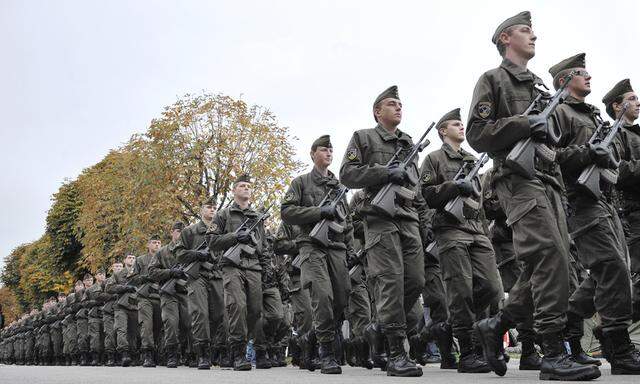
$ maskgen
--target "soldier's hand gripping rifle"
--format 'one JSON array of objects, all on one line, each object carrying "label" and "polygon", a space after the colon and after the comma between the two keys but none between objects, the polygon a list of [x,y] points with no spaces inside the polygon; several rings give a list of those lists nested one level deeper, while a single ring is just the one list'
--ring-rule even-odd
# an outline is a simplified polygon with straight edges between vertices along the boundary
[{"label": "soldier's hand gripping rifle", "polygon": [[618,174],[617,168],[620,162],[619,154],[611,148],[611,143],[619,131],[623,124],[623,116],[629,106],[629,103],[624,103],[618,119],[611,125],[607,122],[601,123],[594,132],[588,143],[590,150],[603,151],[609,158],[609,163],[617,169],[602,168],[596,164],[592,164],[588,166],[582,171],[577,180],[577,184],[580,189],[589,196],[596,200],[600,199],[602,195],[601,186],[600,182],[603,181],[611,186],[617,184]]},{"label": "soldier's hand gripping rifle", "polygon": [[[562,133],[560,128],[555,120],[553,114],[556,109],[569,95],[569,91],[566,89],[568,84],[575,74],[572,72],[563,77],[564,82],[552,97],[542,93],[540,93],[523,114],[523,116],[529,116],[529,121],[538,125],[537,130],[546,132],[547,141],[554,145],[560,141]],[[506,157],[505,164],[514,171],[522,176],[530,179],[534,177],[535,173],[535,158],[538,156],[548,163],[554,162],[556,155],[554,150],[548,147],[545,143],[537,141],[531,136],[517,142]],[[547,103],[543,110],[536,114],[532,113],[541,101],[546,101]]]},{"label": "soldier's hand gripping rifle", "polygon": [[336,217],[332,219],[323,219],[314,226],[309,235],[311,239],[326,247],[331,241],[329,238],[329,232],[337,233],[341,233],[345,230],[337,221],[343,222],[346,216],[346,212],[343,211],[341,202],[348,189],[341,185],[339,187],[329,191],[325,196],[319,205],[319,207],[329,206],[336,213]]},{"label": "soldier's hand gripping rifle", "polygon": [[359,278],[362,272],[363,268],[362,262],[365,255],[364,251],[362,249],[356,253],[353,257],[353,260],[350,262],[353,264],[349,271],[349,277],[353,279],[354,278]]},{"label": "soldier's hand gripping rifle", "polygon": [[[381,188],[371,202],[372,208],[393,218],[396,214],[396,201],[398,197],[408,200],[413,200],[416,192],[401,185],[390,182]],[[417,176],[408,168],[412,163],[414,159],[422,150],[428,146],[430,142],[426,137],[436,123],[432,122],[427,129],[418,142],[412,147],[411,151],[403,161],[397,160],[403,148],[399,148],[387,164],[387,167],[396,166],[403,169],[407,172],[407,181],[411,186],[415,186],[418,182]]]},{"label": "soldier's hand gripping rifle", "polygon": [[[205,260],[200,260],[200,256],[199,259],[193,261],[188,264],[180,264],[174,268],[176,268],[181,271],[180,276],[173,277],[166,281],[160,288],[160,292],[169,295],[174,295],[178,292],[186,292],[186,287],[189,280],[195,280],[199,278],[201,270],[212,271],[214,267],[213,264]],[[210,253],[206,238],[193,252],[199,255],[208,255]]]},{"label": "soldier's hand gripping rifle", "polygon": [[[473,196],[477,198],[480,197],[481,191],[481,186],[478,174],[483,165],[488,161],[488,156],[485,152],[476,162],[465,162],[454,177],[454,181],[461,180],[471,183],[473,190]],[[461,223],[467,218],[464,215],[464,208],[466,205],[477,211],[480,205],[469,196],[458,195],[446,204],[444,210],[448,215]],[[465,170],[470,168],[471,168],[465,176]]]},{"label": "soldier's hand gripping rifle", "polygon": [[255,254],[256,250],[253,245],[257,244],[257,241],[254,236],[254,232],[262,222],[268,218],[271,206],[269,206],[264,212],[251,222],[252,219],[246,219],[234,233],[237,234],[245,230],[251,237],[251,241],[250,244],[237,243],[226,251],[223,255],[223,257],[235,265],[240,265],[241,261],[241,257],[243,253],[250,255]]}]

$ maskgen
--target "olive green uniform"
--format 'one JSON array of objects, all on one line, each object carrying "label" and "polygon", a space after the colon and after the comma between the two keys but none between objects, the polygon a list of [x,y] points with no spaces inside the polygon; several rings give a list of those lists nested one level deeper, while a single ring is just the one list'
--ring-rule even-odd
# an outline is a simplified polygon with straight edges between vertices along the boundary
[{"label": "olive green uniform", "polygon": [[88,313],[88,325],[89,347],[91,352],[95,354],[102,354],[104,351],[104,332],[102,306],[108,297],[104,293],[104,283],[96,283],[87,289],[85,293],[88,299],[87,305]]},{"label": "olive green uniform", "polygon": [[[419,226],[418,206],[423,203],[417,198],[413,201],[403,201],[397,204],[397,213],[394,218],[386,217],[372,209],[371,200],[388,181],[389,171],[386,165],[400,147],[399,161],[407,156],[413,145],[411,137],[401,130],[391,133],[379,125],[374,128],[356,131],[350,141],[340,169],[340,181],[349,188],[365,188],[365,199],[361,212],[364,218],[366,262],[365,271],[371,284],[376,307],[377,321],[388,337],[406,337],[406,329],[412,329],[416,326],[407,323],[409,313],[420,295],[425,283],[424,272],[424,257]],[[410,172],[416,177],[418,173],[417,158],[408,167]]]},{"label": "olive green uniform", "polygon": [[76,323],[74,317],[75,314],[79,305],[79,299],[76,293],[72,293],[67,296],[64,309],[65,316],[62,322],[63,346],[63,352],[66,357],[70,359],[75,359],[76,355],[78,352]]},{"label": "olive green uniform", "polygon": [[532,180],[515,173],[504,164],[506,156],[515,143],[530,136],[530,127],[527,117],[521,115],[539,94],[534,86],[543,82],[529,70],[523,70],[505,58],[499,67],[485,72],[478,81],[474,90],[468,122],[467,139],[472,148],[479,152],[487,152],[493,160],[495,170],[493,184],[500,203],[507,216],[506,223],[512,229],[514,250],[517,258],[523,263],[523,271],[512,289],[503,310],[504,317],[511,322],[525,321],[534,308],[534,329],[541,335],[562,332],[565,326],[569,292],[569,237],[562,201],[563,183],[557,164],[546,164],[537,159],[535,175]]},{"label": "olive green uniform", "polygon": [[152,351],[156,350],[161,351],[162,341],[161,337],[162,329],[162,324],[160,304],[160,297],[158,289],[158,284],[153,281],[149,274],[149,266],[152,261],[153,255],[148,253],[137,257],[134,266],[133,274],[131,275],[132,283],[138,287],[137,292],[138,299],[137,303],[138,319],[139,327],[140,331],[141,347],[143,351]]},{"label": "olive green uniform", "polygon": [[117,294],[118,297],[114,305],[114,326],[116,334],[116,349],[118,353],[128,352],[135,354],[138,350],[139,336],[137,306],[137,298],[135,292],[129,292],[130,282],[132,270],[125,266],[121,271],[112,275],[107,281],[106,286],[106,292],[112,294]]},{"label": "olive green uniform", "polygon": [[429,207],[436,209],[432,224],[435,233],[448,306],[453,333],[457,338],[470,340],[474,321],[492,304],[499,302],[502,298],[502,288],[493,249],[484,231],[479,217],[480,209],[469,209],[465,214],[465,219],[461,223],[449,216],[444,210],[447,203],[459,195],[459,191],[453,180],[465,161],[473,161],[473,155],[461,149],[457,152],[445,142],[440,149],[428,154],[421,166],[421,186],[423,195]]}]

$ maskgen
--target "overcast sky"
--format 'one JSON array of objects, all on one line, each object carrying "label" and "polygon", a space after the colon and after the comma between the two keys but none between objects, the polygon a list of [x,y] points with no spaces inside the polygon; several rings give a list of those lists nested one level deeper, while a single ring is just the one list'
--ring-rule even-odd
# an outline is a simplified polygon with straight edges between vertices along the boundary
[{"label": "overcast sky", "polygon": [[[640,64],[638,24],[640,1],[559,2],[555,1],[440,1],[435,4],[424,1],[304,1],[51,1],[1,0],[0,5],[0,47],[4,50],[0,62],[0,143],[1,182],[0,187],[0,259],[21,243],[35,240],[43,233],[50,197],[67,177],[73,179],[85,168],[101,160],[109,150],[125,143],[132,134],[144,132],[150,121],[179,96],[204,90],[225,94],[268,107],[299,139],[297,146],[300,158],[306,161],[311,140],[323,133],[331,134],[337,156],[333,169],[337,169],[352,131],[373,126],[371,103],[377,94],[391,84],[397,84],[404,107],[402,129],[418,137],[428,122],[459,106],[465,118],[475,82],[483,72],[498,65],[501,60],[490,40],[497,25],[506,18],[526,9],[532,11],[534,31],[538,37],[537,54],[529,66],[551,86],[548,67],[577,52],[586,52],[593,93],[587,100],[599,106],[601,97],[619,80],[628,76],[640,88]],[[432,149],[440,146],[435,134]]]}]

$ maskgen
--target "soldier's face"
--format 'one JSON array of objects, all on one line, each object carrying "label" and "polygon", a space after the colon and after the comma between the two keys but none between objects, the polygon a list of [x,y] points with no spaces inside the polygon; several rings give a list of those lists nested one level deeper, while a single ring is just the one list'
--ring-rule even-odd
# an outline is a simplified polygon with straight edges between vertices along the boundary
[{"label": "soldier's face", "polygon": [[121,263],[115,263],[112,265],[112,269],[114,273],[116,273],[120,272],[123,268],[123,264]]},{"label": "soldier's face", "polygon": [[452,120],[447,124],[445,128],[441,129],[441,131],[443,138],[446,137],[455,142],[462,143],[465,139],[465,133],[464,126],[462,121],[456,120]]},{"label": "soldier's face", "polygon": [[88,288],[92,286],[94,282],[93,278],[89,278],[91,279],[84,279],[83,282],[85,288]]},{"label": "soldier's face", "polygon": [[66,300],[66,295],[63,295],[58,297],[58,302],[60,303],[64,303]]},{"label": "soldier's face", "polygon": [[583,68],[574,68],[575,74],[569,83],[568,87],[571,92],[578,95],[582,97],[585,97],[592,92],[591,91],[590,83],[591,77],[589,73]]},{"label": "soldier's face", "polygon": [[201,211],[201,216],[204,220],[208,221],[212,220],[215,214],[215,207],[209,204],[206,204],[202,206]]},{"label": "soldier's face", "polygon": [[158,251],[160,249],[161,245],[161,241],[159,240],[149,240],[147,246],[149,253],[154,253]]},{"label": "soldier's face", "polygon": [[518,56],[527,59],[532,59],[535,55],[535,44],[537,37],[530,26],[524,25],[517,25],[511,30],[511,34],[503,34],[501,37],[507,48],[513,51]]},{"label": "soldier's face", "polygon": [[237,183],[236,183],[233,190],[235,199],[236,198],[238,198],[242,200],[246,200],[250,199],[252,191],[252,188],[251,183],[245,182],[239,182]]},{"label": "soldier's face", "polygon": [[175,229],[171,231],[171,235],[172,241],[176,241],[180,238],[181,232],[181,230],[177,229]]},{"label": "soldier's face", "polygon": [[75,292],[79,292],[83,290],[84,288],[84,284],[82,283],[78,283],[80,284],[76,284],[74,288],[75,290]]},{"label": "soldier's face", "polygon": [[101,273],[97,273],[99,274],[96,274],[96,282],[100,283],[104,282],[106,278],[105,274]]},{"label": "soldier's face", "polygon": [[320,167],[325,168],[331,165],[332,159],[333,150],[334,149],[320,146],[315,149],[315,151],[311,153],[312,160],[316,166]]},{"label": "soldier's face", "polygon": [[378,105],[375,110],[375,115],[379,123],[384,126],[392,126],[394,127],[400,124],[402,117],[402,104],[399,99],[391,98],[386,98],[381,101]]},{"label": "soldier's face", "polygon": [[125,263],[124,263],[127,267],[131,267],[134,264],[135,260],[135,256],[133,255],[127,255],[125,259]]},{"label": "soldier's face", "polygon": [[625,117],[628,122],[634,122],[640,115],[640,100],[637,95],[633,92],[628,92],[623,95],[623,102],[620,104],[614,104],[614,110],[616,110],[617,114],[622,110],[622,106],[625,102],[630,103],[625,113]]}]

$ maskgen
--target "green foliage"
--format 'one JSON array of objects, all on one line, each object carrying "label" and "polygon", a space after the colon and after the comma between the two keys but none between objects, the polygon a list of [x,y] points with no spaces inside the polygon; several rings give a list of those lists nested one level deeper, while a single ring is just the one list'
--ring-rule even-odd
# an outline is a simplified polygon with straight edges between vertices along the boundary
[{"label": "green foliage", "polygon": [[51,240],[52,252],[51,256],[54,260],[55,267],[59,272],[70,271],[75,271],[76,264],[80,257],[80,253],[82,249],[82,245],[77,234],[78,228],[78,220],[80,212],[82,208],[82,202],[76,181],[68,181],[61,186],[58,192],[54,194],[52,199],[53,203],[47,215],[46,222],[46,233]]}]

